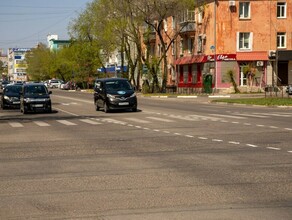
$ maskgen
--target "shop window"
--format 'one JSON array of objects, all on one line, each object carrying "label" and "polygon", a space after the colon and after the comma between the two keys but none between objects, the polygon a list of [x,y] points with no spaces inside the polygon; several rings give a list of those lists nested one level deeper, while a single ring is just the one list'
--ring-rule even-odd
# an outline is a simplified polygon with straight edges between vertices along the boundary
[{"label": "shop window", "polygon": [[277,33],[277,48],[286,48],[286,33],[282,32],[278,32],[280,33]]},{"label": "shop window", "polygon": [[242,19],[246,19],[250,18],[250,2],[239,2],[239,18]]},{"label": "shop window", "polygon": [[277,5],[277,18],[286,18],[286,2],[278,2]]},{"label": "shop window", "polygon": [[188,82],[188,71],[189,73],[188,69],[188,65],[184,65],[183,68],[183,83],[187,84]]},{"label": "shop window", "polygon": [[198,75],[197,64],[193,64],[192,67],[192,84],[197,84],[197,77]]},{"label": "shop window", "polygon": [[194,38],[188,38],[188,53],[192,54],[191,53],[193,52]]}]

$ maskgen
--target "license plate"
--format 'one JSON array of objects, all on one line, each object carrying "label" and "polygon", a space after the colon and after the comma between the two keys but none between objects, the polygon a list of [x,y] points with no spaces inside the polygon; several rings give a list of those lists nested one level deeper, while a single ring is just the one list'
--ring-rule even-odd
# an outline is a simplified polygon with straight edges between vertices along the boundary
[{"label": "license plate", "polygon": [[34,107],[43,107],[43,104],[36,104],[34,105],[32,106]]},{"label": "license plate", "polygon": [[13,102],[13,104],[20,104],[20,102],[18,100],[17,102]]},{"label": "license plate", "polygon": [[129,102],[122,102],[120,103],[118,104],[120,105],[129,105]]}]

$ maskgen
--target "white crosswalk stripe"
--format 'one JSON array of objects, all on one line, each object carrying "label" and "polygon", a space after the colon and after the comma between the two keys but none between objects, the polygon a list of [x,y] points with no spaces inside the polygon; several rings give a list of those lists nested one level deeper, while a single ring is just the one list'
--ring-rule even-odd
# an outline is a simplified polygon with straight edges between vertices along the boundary
[{"label": "white crosswalk stripe", "polygon": [[58,120],[56,121],[62,124],[70,126],[76,125],[78,125],[74,123],[67,120]]},{"label": "white crosswalk stripe", "polygon": [[127,120],[140,123],[150,123],[150,121],[148,121],[136,118],[124,118]]},{"label": "white crosswalk stripe", "polygon": [[102,123],[88,119],[80,119],[81,122],[87,123],[93,125],[95,125],[102,124]]},{"label": "white crosswalk stripe", "polygon": [[45,122],[41,121],[34,121],[35,124],[42,127],[46,127],[51,126],[51,125]]},{"label": "white crosswalk stripe", "polygon": [[21,123],[17,122],[10,122],[8,123],[11,127],[16,128],[24,127]]}]

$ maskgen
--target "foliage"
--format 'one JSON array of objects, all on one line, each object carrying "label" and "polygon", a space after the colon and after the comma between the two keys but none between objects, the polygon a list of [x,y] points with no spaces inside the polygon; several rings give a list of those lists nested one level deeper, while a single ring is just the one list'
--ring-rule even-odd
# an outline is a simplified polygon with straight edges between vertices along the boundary
[{"label": "foliage", "polygon": [[276,106],[292,106],[292,99],[290,98],[242,98],[238,99],[234,98],[229,98],[231,99],[226,99],[214,100],[211,102],[222,102],[231,103],[246,104],[257,105]]},{"label": "foliage", "polygon": [[235,74],[233,70],[228,70],[227,73],[226,73],[230,81],[231,82],[234,89],[235,93],[240,93],[239,89],[238,88],[237,84],[234,78]]}]

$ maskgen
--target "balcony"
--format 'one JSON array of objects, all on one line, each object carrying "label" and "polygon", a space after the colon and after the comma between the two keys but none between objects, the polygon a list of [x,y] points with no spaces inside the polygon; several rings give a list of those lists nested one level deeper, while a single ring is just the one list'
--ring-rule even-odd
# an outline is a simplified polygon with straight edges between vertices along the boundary
[{"label": "balcony", "polygon": [[196,30],[196,26],[194,21],[192,22],[188,22],[180,23],[180,35],[194,34]]},{"label": "balcony", "polygon": [[180,21],[179,25],[180,31],[180,35],[193,34],[196,30],[195,15],[195,11],[193,10],[186,10],[180,17]]}]

